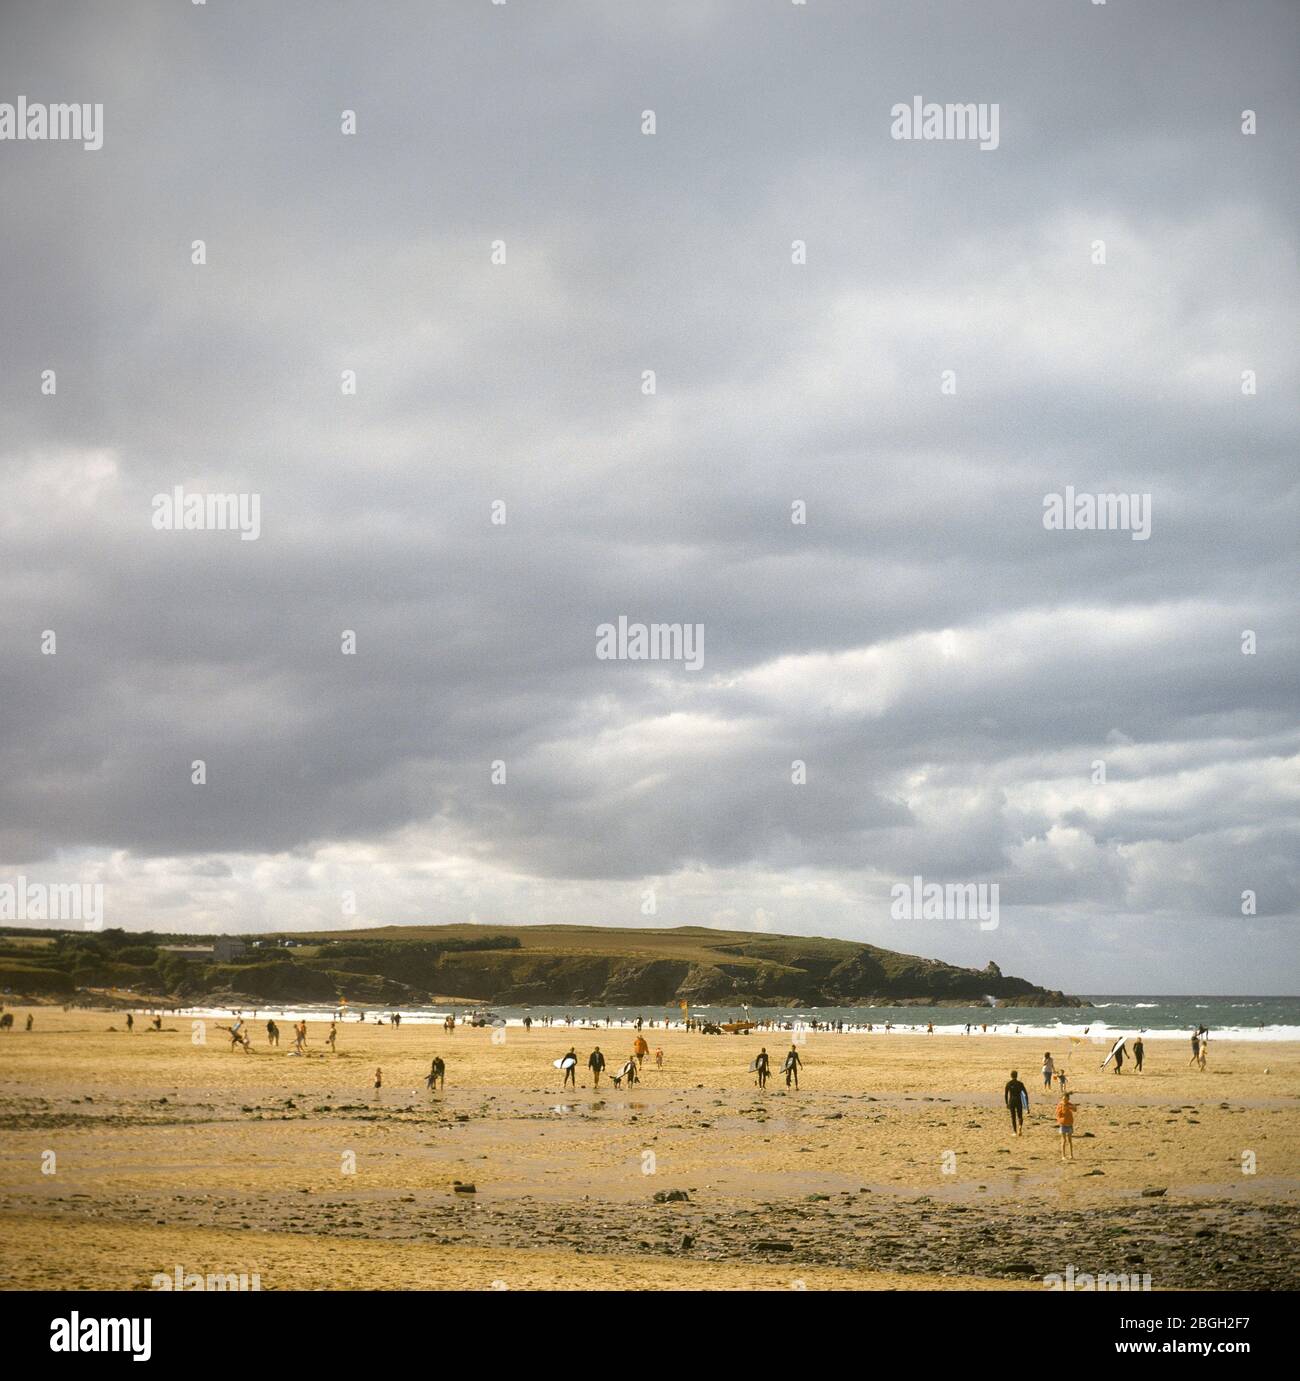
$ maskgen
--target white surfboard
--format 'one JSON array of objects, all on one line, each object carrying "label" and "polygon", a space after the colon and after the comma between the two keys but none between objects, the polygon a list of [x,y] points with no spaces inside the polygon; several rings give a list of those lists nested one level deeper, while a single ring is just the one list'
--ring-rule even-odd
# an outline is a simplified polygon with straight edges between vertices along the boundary
[{"label": "white surfboard", "polygon": [[557,1069],[565,1070],[575,1067],[577,1062],[575,1057],[567,1056],[554,1060],[552,1065]]},{"label": "white surfboard", "polygon": [[1115,1043],[1101,1065],[1099,1069],[1104,1070],[1111,1060],[1115,1058],[1121,1047],[1125,1044],[1127,1037],[1122,1035]]}]

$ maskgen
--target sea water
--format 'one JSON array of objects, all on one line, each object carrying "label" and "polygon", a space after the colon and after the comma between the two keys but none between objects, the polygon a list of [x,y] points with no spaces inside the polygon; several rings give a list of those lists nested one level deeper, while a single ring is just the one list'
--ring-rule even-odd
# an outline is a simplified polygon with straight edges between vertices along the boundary
[{"label": "sea water", "polygon": [[[1206,1026],[1215,1040],[1300,1041],[1300,997],[1091,995],[1091,1008],[1019,1007],[1009,1001],[995,1005],[792,1007],[749,1006],[748,1017],[795,1029],[842,1021],[846,1028],[874,1026],[874,1035],[887,1035],[883,1028],[890,1023],[895,1033],[924,1032],[932,1022],[936,1033],[964,1035],[969,1022],[971,1039],[986,1034],[1052,1037],[1085,1036],[1098,1040],[1142,1032],[1147,1038],[1187,1038],[1197,1026]],[[637,1019],[681,1026],[680,1005],[501,1005],[484,1003],[477,1007],[415,1004],[385,1005],[353,1002],[344,1009],[324,1004],[256,1005],[258,1019],[322,1021],[344,1012],[342,1021],[354,1021],[363,1010],[368,1023],[400,1011],[404,1024],[441,1023],[452,1009],[460,1021],[477,1009],[505,1019],[508,1026],[520,1026],[527,1015],[537,1025],[541,1017],[552,1017],[552,1029],[572,1026],[604,1029],[607,1017],[615,1027],[631,1027]],[[741,1004],[715,1003],[690,1005],[691,1017],[720,1023],[747,1016]],[[228,1018],[232,1008],[177,1008],[177,1016]],[[292,1041],[291,1032],[283,1031],[281,1040]],[[254,1009],[251,1004],[242,1011],[248,1017]]]}]

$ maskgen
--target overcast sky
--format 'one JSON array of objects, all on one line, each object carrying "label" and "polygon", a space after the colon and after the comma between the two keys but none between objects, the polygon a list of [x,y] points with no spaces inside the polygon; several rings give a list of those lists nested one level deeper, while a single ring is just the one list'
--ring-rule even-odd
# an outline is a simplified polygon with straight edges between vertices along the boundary
[{"label": "overcast sky", "polygon": [[[103,146],[0,141],[0,880],[103,881],[107,925],[203,932],[462,920],[707,926],[841,936],[1018,974],[1077,992],[1296,992],[1300,870],[1300,504],[1297,486],[1297,10],[1293,3],[850,3],[846,0],[585,0],[124,3],[5,4],[0,12],[0,101],[103,103]],[[999,884],[1000,924],[890,919],[891,885],[910,878]],[[596,628],[619,619],[704,625],[704,666],[598,659]],[[152,498],[174,488],[260,495],[261,533],[154,530]],[[1066,489],[1151,495],[1151,534],[1045,529],[1044,496]],[[893,139],[891,107],[914,100],[998,104],[999,144]]]}]

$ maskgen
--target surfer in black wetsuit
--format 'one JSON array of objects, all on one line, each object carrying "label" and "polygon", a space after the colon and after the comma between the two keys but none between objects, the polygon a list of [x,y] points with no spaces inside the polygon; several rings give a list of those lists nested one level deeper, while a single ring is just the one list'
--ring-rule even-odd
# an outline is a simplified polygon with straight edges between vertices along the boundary
[{"label": "surfer in black wetsuit", "polygon": [[1024,1109],[1027,1102],[1027,1090],[1024,1085],[1018,1078],[1018,1072],[1012,1069],[1010,1078],[1004,1087],[1004,1101],[1010,1113],[1013,1134],[1018,1137],[1023,1134],[1023,1123]]},{"label": "surfer in black wetsuit", "polygon": [[426,1085],[432,1093],[441,1086],[445,1089],[445,1061],[440,1057],[435,1056],[432,1060],[430,1072],[426,1079]]},{"label": "surfer in black wetsuit", "polygon": [[756,1059],[754,1067],[757,1075],[758,1087],[764,1090],[770,1073],[770,1063],[768,1054],[764,1046]]},{"label": "surfer in black wetsuit", "polygon": [[793,1079],[795,1090],[799,1090],[798,1073],[802,1063],[796,1048],[793,1044],[784,1062],[785,1081],[788,1089]]},{"label": "surfer in black wetsuit", "polygon": [[1113,1052],[1114,1060],[1114,1072],[1118,1075],[1121,1071],[1126,1052],[1126,1046],[1121,1042]]},{"label": "surfer in black wetsuit", "polygon": [[564,1080],[561,1088],[567,1087],[571,1081],[576,1091],[576,1070],[577,1062],[576,1049],[571,1047],[564,1057]]},{"label": "surfer in black wetsuit", "polygon": [[605,1058],[597,1045],[589,1056],[588,1065],[593,1077],[594,1087],[598,1089],[600,1075],[604,1071],[606,1063]]},{"label": "surfer in black wetsuit", "polygon": [[1143,1067],[1144,1051],[1144,1045],[1140,1035],[1135,1041],[1132,1054],[1134,1059],[1137,1072],[1141,1072]]}]

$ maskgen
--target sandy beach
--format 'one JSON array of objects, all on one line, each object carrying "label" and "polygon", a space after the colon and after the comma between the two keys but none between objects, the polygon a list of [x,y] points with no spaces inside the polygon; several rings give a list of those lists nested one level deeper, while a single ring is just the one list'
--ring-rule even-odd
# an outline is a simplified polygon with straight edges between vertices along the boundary
[{"label": "sandy beach", "polygon": [[[778,1060],[791,1041],[781,1032],[719,1037],[647,1029],[650,1049],[663,1048],[663,1069],[650,1057],[634,1090],[593,1089],[584,1062],[596,1043],[616,1067],[632,1046],[631,1030],[484,1029],[342,1024],[336,1055],[324,1048],[327,1023],[311,1023],[306,1057],[295,1056],[287,1020],[279,1051],[267,1048],[263,1015],[253,1026],[254,1053],[236,1053],[210,1019],[198,1044],[189,1019],[165,1018],[163,1032],[124,1031],[124,1014],[37,1008],[0,1037],[5,1287],[148,1289],[157,1273],[256,1274],[259,1288],[694,1289],[1044,1288],[1044,1277],[1064,1271],[1150,1275],[1150,1288],[1296,1288],[1293,1246],[1300,1209],[1300,1045],[1214,1041],[1207,1072],[1188,1067],[1183,1042],[1149,1039],[1144,1074],[1098,1072],[1104,1048],[1054,1049],[1078,1105],[1074,1163],[1061,1163],[1051,1097],[1041,1091],[1042,1041],[1003,1036],[807,1034],[800,1091],[787,1091],[779,1074],[762,1093],[746,1067],[763,1044]],[[1031,1091],[1024,1137],[1012,1137],[1001,1089],[1013,1067]],[[573,1044],[580,1055],[579,1088],[565,1092],[551,1062]],[[434,1053],[447,1060],[447,1090],[431,1096],[423,1082]]]}]

